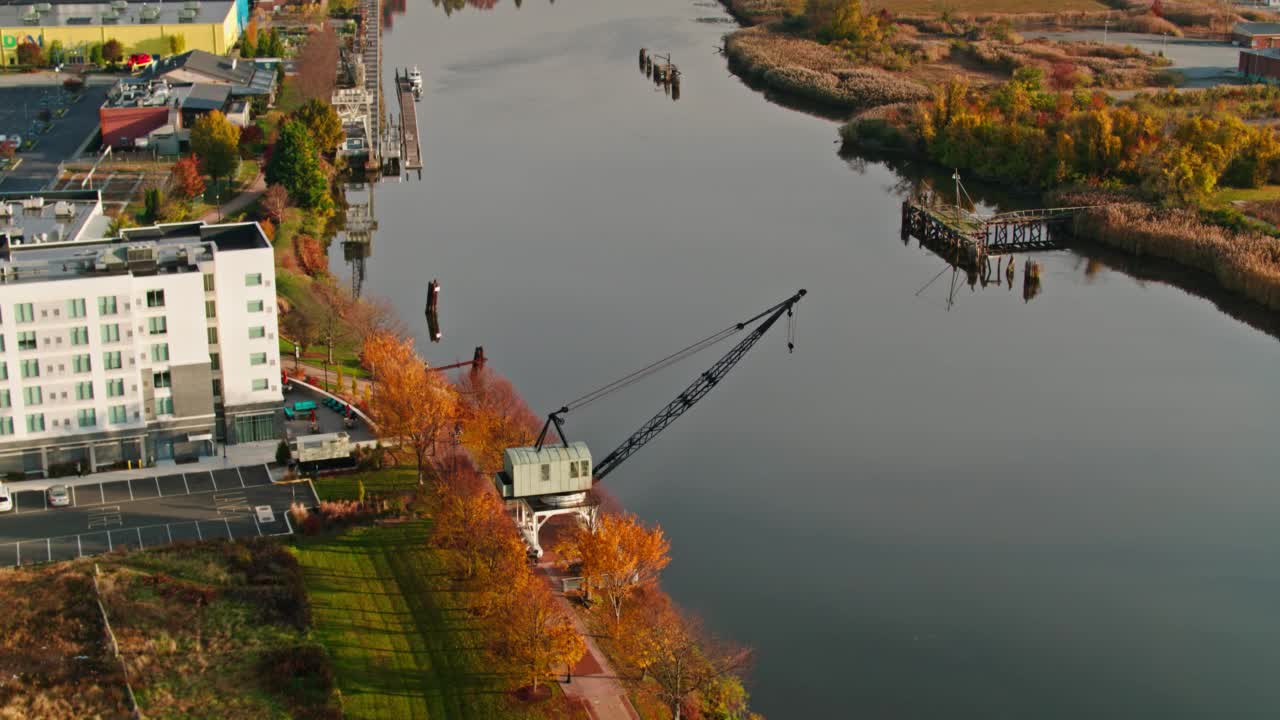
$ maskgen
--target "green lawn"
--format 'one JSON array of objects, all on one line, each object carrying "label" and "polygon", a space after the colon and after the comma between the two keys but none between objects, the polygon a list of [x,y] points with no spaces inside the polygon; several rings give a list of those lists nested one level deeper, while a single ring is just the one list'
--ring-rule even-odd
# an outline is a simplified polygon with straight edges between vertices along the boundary
[{"label": "green lawn", "polygon": [[503,679],[486,670],[480,646],[483,642],[471,616],[451,590],[440,555],[426,545],[429,523],[420,520],[397,526],[354,529],[341,534],[299,540],[297,548],[313,610],[314,637],[327,647],[332,656],[345,717],[354,719],[493,718],[565,717],[560,696],[536,706],[525,706],[503,691]]},{"label": "green lawn", "polygon": [[388,496],[400,492],[412,492],[416,487],[416,470],[411,467],[406,467],[331,476],[322,476],[315,484],[318,495],[325,500],[349,500],[358,498],[358,482],[363,482],[367,493]]}]

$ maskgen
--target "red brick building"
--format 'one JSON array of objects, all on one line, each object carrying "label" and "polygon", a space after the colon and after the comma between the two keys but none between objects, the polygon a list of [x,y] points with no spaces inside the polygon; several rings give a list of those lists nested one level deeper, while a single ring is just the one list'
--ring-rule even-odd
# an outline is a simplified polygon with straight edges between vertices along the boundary
[{"label": "red brick building", "polygon": [[1238,70],[1246,79],[1261,80],[1280,80],[1280,47],[1274,48],[1240,50]]},{"label": "red brick building", "polygon": [[1264,48],[1280,48],[1280,23],[1256,22],[1245,22],[1234,25],[1232,36],[1232,43],[1243,48],[1259,49]]}]

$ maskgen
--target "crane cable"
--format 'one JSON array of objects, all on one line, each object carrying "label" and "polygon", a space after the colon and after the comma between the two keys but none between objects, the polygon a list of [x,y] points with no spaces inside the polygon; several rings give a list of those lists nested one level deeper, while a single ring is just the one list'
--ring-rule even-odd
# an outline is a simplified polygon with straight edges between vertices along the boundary
[{"label": "crane cable", "polygon": [[[732,325],[629,374],[611,383],[607,384],[568,403],[564,408],[570,411],[581,408],[629,386],[663,369],[727,339],[737,333],[745,329],[747,325],[771,313],[787,303],[783,302],[775,305],[742,322]],[[792,315],[788,338],[789,348],[793,347],[794,335],[794,319]]]}]

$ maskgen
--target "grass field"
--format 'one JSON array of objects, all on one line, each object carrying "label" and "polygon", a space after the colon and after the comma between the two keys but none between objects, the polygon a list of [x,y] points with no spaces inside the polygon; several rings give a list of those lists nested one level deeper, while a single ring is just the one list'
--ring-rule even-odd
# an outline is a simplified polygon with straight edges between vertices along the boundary
[{"label": "grass field", "polygon": [[363,482],[367,494],[389,496],[397,493],[412,492],[416,487],[416,470],[411,467],[403,467],[381,470],[329,476],[321,476],[315,483],[317,494],[324,500],[353,500],[358,498],[358,483]]},{"label": "grass field", "polygon": [[450,590],[440,555],[426,545],[428,522],[416,521],[402,525],[377,528],[358,528],[342,534],[301,540],[297,548],[313,610],[314,637],[328,648],[333,660],[346,718],[373,720],[527,718],[570,717],[560,695],[535,706],[525,706],[503,690],[504,679],[485,669],[481,637],[466,609]]}]

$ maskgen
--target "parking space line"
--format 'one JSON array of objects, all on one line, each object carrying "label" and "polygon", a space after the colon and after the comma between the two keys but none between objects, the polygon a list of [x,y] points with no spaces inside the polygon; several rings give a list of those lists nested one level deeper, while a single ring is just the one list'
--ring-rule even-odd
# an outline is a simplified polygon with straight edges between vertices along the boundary
[{"label": "parking space line", "polygon": [[16,560],[15,567],[21,566],[21,542],[17,542],[19,543],[15,543],[16,555]]},{"label": "parking space line", "polygon": [[224,522],[226,529],[228,533],[228,537],[230,540],[234,540],[234,536],[229,525],[229,519],[224,516]]},{"label": "parking space line", "polygon": [[139,526],[135,528],[137,532],[138,539],[139,545],[139,549],[143,549],[143,543],[141,533],[141,527]]},{"label": "parking space line", "polygon": [[52,562],[51,549],[51,538],[46,538],[47,562]]},{"label": "parking space line", "polygon": [[81,540],[81,536],[78,534],[76,535],[77,543],[78,557],[83,557],[83,553]]},{"label": "parking space line", "polygon": [[153,479],[155,483],[157,491],[157,497],[162,497],[162,494],[157,475]]},{"label": "parking space line", "polygon": [[240,468],[237,466],[235,469],[240,480],[242,488],[246,488],[244,480],[243,475],[240,471]]},{"label": "parking space line", "polygon": [[129,480],[125,480],[127,488],[128,486],[130,497],[130,501],[134,501],[134,494],[132,488],[131,482]]},{"label": "parking space line", "polygon": [[193,522],[197,531],[198,539],[203,542],[203,537],[202,532],[200,528],[199,522],[198,520]]},{"label": "parking space line", "polygon": [[169,544],[172,544],[173,542],[170,524],[166,523],[165,526]]},{"label": "parking space line", "polygon": [[109,552],[113,551],[113,545],[111,537],[111,533],[109,529],[106,533],[109,548]]},{"label": "parking space line", "polygon": [[263,534],[259,523],[256,516],[256,512],[251,512],[250,515],[251,519],[253,519],[256,529],[260,538]]},{"label": "parking space line", "polygon": [[184,473],[180,476],[182,476],[184,482],[184,486],[186,489],[188,495],[192,494],[191,493],[189,486],[186,479],[185,473]]}]

